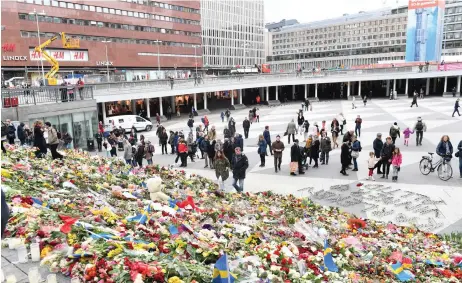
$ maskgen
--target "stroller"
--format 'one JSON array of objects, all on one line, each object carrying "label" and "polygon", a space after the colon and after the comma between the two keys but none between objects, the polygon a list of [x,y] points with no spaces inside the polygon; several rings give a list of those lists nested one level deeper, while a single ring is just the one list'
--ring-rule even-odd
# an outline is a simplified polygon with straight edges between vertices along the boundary
[{"label": "stroller", "polygon": [[309,167],[308,162],[308,158],[310,154],[310,152],[307,148],[303,146],[304,147],[299,147],[300,149],[301,154],[302,158],[302,163],[301,161],[302,167],[306,170],[308,170]]}]

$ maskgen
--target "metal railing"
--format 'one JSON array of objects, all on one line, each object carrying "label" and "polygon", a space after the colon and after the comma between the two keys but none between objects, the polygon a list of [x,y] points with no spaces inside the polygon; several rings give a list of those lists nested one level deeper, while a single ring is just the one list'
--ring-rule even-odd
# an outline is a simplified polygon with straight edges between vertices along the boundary
[{"label": "metal railing", "polygon": [[1,89],[2,108],[17,107],[31,105],[54,103],[63,103],[75,101],[88,100],[93,99],[93,87],[89,86],[78,87],[76,86],[48,86],[44,87],[19,88],[15,89]]}]

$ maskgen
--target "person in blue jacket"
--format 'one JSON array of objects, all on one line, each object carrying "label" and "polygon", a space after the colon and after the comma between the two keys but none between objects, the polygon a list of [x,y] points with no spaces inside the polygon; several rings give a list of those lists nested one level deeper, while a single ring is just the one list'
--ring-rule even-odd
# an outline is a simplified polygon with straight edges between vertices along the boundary
[{"label": "person in blue jacket", "polygon": [[1,192],[1,236],[3,239],[3,235],[6,228],[10,213],[9,208],[6,202],[5,195],[2,189]]},{"label": "person in blue jacket", "polygon": [[[266,141],[267,146],[269,146],[269,150],[271,155],[273,155],[271,139],[271,135],[269,130],[269,126],[265,126],[265,129],[263,133],[264,140]],[[268,155],[266,152],[266,156]]]},{"label": "person in blue jacket", "polygon": [[448,135],[443,135],[438,145],[437,144],[436,152],[438,155],[442,157],[450,160],[452,158],[453,148],[452,144]]},{"label": "person in blue jacket", "polygon": [[239,147],[243,153],[244,143],[242,136],[240,134],[236,133],[235,135],[234,142],[234,148]]},{"label": "person in blue jacket", "polygon": [[262,135],[259,136],[258,145],[258,149],[257,151],[260,156],[261,163],[259,167],[265,167],[265,159],[267,147],[267,143]]}]

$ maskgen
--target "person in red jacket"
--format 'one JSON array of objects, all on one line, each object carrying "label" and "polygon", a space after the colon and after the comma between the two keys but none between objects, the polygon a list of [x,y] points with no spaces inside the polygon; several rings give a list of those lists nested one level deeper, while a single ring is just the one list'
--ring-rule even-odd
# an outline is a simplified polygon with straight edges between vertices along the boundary
[{"label": "person in red jacket", "polygon": [[180,157],[181,163],[180,167],[187,167],[187,163],[188,149],[187,145],[183,138],[181,138],[178,145],[178,153]]}]

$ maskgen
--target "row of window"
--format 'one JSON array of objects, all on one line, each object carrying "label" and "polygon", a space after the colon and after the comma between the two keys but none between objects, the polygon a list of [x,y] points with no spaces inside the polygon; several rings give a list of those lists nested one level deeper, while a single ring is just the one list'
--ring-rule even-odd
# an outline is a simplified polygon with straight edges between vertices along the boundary
[{"label": "row of window", "polygon": [[24,2],[39,5],[43,5],[63,8],[81,10],[100,13],[111,14],[132,17],[149,19],[187,24],[196,25],[200,25],[200,21],[197,21],[188,19],[178,18],[160,15],[145,13],[144,12],[132,11],[102,7],[98,6],[80,4],[67,2],[51,0],[16,0],[19,2]]},{"label": "row of window", "polygon": [[462,30],[462,23],[457,23],[459,24],[448,24],[444,25],[444,31],[457,31]]},{"label": "row of window", "polygon": [[454,15],[450,16],[445,16],[444,21],[445,23],[462,22],[462,15]]},{"label": "row of window", "polygon": [[445,10],[445,14],[451,14],[462,13],[462,7],[452,7],[450,8],[446,8]]},{"label": "row of window", "polygon": [[[180,42],[162,41],[143,39],[122,38],[114,37],[106,37],[86,35],[66,34],[69,37],[87,41],[93,41],[97,42],[108,41],[113,42],[134,44],[153,45],[157,45],[159,44],[165,46],[183,47],[187,47],[194,48],[194,46],[198,46],[196,44]],[[37,31],[21,31],[21,37],[28,38],[30,37],[33,38],[37,37]],[[56,35],[55,33],[40,32],[40,38],[49,38]]]},{"label": "row of window", "polygon": [[405,52],[406,47],[405,45],[393,46],[388,46],[384,44],[381,44],[381,47],[368,48],[348,49],[337,51],[324,51],[318,50],[314,52],[289,54],[282,54],[271,56],[274,58],[273,61],[284,60],[293,60],[294,58],[301,59],[316,58],[333,57],[340,56],[361,55],[382,53],[397,52]]},{"label": "row of window", "polygon": [[149,6],[156,7],[184,12],[190,13],[194,13],[199,14],[201,10],[192,8],[175,5],[173,5],[165,3],[157,2],[146,0],[121,0],[119,1],[125,2],[132,3]]},{"label": "row of window", "polygon": [[[38,21],[44,22],[55,23],[60,23],[76,25],[87,26],[103,27],[108,28],[129,30],[159,33],[167,34],[171,34],[191,36],[200,37],[202,33],[198,32],[194,32],[177,30],[167,29],[155,27],[142,26],[113,23],[95,21],[78,19],[74,19],[55,17],[38,15]],[[24,20],[36,21],[35,15],[25,14],[19,13],[19,19]]]}]

